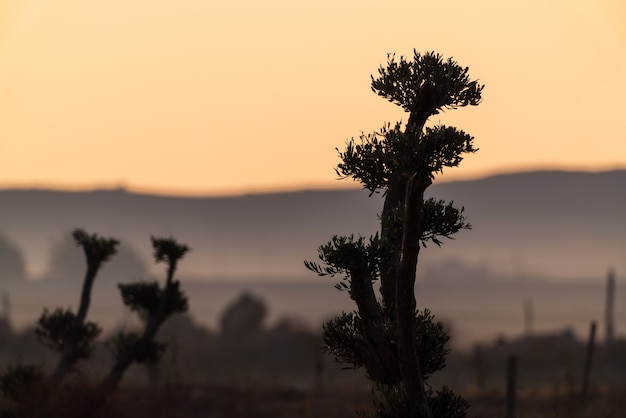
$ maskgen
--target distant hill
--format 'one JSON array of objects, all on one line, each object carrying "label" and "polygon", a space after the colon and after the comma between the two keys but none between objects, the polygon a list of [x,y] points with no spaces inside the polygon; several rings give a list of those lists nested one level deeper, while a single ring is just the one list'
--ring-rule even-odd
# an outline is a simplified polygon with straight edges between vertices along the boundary
[{"label": "distant hill", "polygon": [[[0,190],[0,236],[21,250],[29,270],[41,275],[49,265],[53,248],[61,246],[72,228],[83,227],[89,231],[118,238],[126,248],[151,265],[150,235],[173,236],[192,247],[193,251],[181,266],[181,274],[212,278],[245,277],[251,279],[277,279],[310,277],[303,265],[303,259],[316,259],[316,249],[334,234],[371,234],[377,230],[376,216],[382,203],[380,195],[368,196],[368,191],[356,190],[324,190],[225,197],[170,197],[130,193],[123,190],[101,190],[86,192],[66,192],[43,190]],[[602,278],[608,267],[613,266],[619,274],[626,271],[626,170],[595,173],[548,171],[501,175],[470,181],[437,183],[429,189],[429,194],[464,206],[473,230],[460,232],[455,240],[446,242],[441,249],[431,245],[424,251],[420,274],[424,277],[459,278],[464,275],[475,277],[546,277],[579,279]]]}]

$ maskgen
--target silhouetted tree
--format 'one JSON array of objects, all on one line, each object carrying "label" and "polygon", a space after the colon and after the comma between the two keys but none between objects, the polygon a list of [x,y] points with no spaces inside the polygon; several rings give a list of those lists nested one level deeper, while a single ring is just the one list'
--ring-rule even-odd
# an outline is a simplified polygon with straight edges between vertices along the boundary
[{"label": "silhouetted tree", "polygon": [[93,349],[93,344],[96,338],[102,331],[99,325],[86,319],[91,300],[91,291],[98,272],[104,263],[110,260],[115,254],[119,241],[111,238],[102,238],[95,234],[90,235],[83,230],[77,228],[72,234],[76,244],[82,247],[86,259],[87,269],[84,277],[82,291],[78,310],[75,315],[71,309],[57,309],[51,313],[46,309],[38,321],[35,331],[38,337],[43,344],[59,352],[60,358],[52,377],[54,381],[60,381],[74,366],[79,359],[89,357]]},{"label": "silhouetted tree", "polygon": [[[352,177],[372,193],[384,193],[384,202],[380,218],[380,232],[368,238],[342,237],[334,236],[329,243],[318,248],[322,264],[304,262],[308,268],[320,275],[342,275],[343,279],[336,287],[347,290],[357,306],[357,311],[343,314],[324,325],[324,339],[328,351],[336,356],[338,360],[356,367],[364,366],[382,399],[378,406],[378,417],[463,417],[467,408],[466,402],[445,388],[436,392],[425,387],[425,381],[431,374],[445,366],[447,336],[441,323],[435,321],[428,310],[416,310],[414,287],[420,247],[432,242],[440,247],[442,237],[450,237],[461,229],[469,227],[463,215],[463,210],[443,201],[423,197],[436,174],[461,162],[463,154],[475,152],[471,136],[453,127],[441,126],[425,127],[427,120],[441,111],[480,103],[483,86],[468,77],[468,68],[432,52],[421,54],[415,51],[412,61],[389,55],[386,67],[381,66],[376,77],[372,76],[371,88],[377,94],[402,107],[409,115],[406,126],[386,124],[380,131],[348,140],[345,151],[339,153],[342,161],[336,170],[340,178]],[[380,282],[380,300],[375,294],[373,282]]]},{"label": "silhouetted tree", "polygon": [[165,320],[175,313],[187,312],[188,306],[188,300],[180,288],[180,282],[174,278],[178,263],[185,255],[189,251],[189,247],[171,238],[153,238],[151,239],[156,263],[164,261],[167,265],[165,283],[162,288],[158,282],[142,282],[118,285],[122,297],[123,303],[133,311],[140,315],[144,323],[143,333],[129,332],[120,332],[109,341],[109,346],[115,357],[115,362],[108,375],[103,382],[104,388],[108,391],[116,387],[127,369],[133,362],[140,363],[156,362],[166,346],[153,340]]},{"label": "silhouetted tree", "polygon": [[240,338],[258,333],[261,329],[261,327],[267,313],[267,307],[263,301],[251,294],[243,293],[239,298],[226,308],[221,317],[220,326],[222,336],[229,338]]}]

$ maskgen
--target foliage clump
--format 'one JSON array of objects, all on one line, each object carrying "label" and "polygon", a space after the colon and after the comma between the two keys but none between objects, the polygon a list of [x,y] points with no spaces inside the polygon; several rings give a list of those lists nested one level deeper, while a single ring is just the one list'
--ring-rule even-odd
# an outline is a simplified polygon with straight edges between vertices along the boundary
[{"label": "foliage clump", "polygon": [[17,364],[8,367],[5,372],[0,375],[0,393],[7,398],[14,400],[19,400],[26,397],[34,386],[43,380],[44,374],[40,367],[31,365]]},{"label": "foliage clump", "polygon": [[101,334],[102,328],[94,322],[90,321],[80,322],[71,309],[56,308],[52,313],[45,309],[43,313],[39,319],[35,329],[35,333],[41,343],[47,347],[52,349],[60,353],[71,343],[75,346],[75,359],[82,359],[87,358],[93,353],[95,339]]}]

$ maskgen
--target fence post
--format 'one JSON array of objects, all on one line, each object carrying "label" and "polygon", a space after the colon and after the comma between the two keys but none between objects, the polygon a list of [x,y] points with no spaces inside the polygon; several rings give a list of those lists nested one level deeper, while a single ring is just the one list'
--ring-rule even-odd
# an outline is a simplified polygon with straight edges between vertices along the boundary
[{"label": "fence post", "polygon": [[515,418],[516,401],[517,379],[517,360],[516,356],[512,355],[508,357],[507,368],[506,398],[506,418]]},{"label": "fence post", "polygon": [[590,331],[586,354],[584,367],[584,371],[581,392],[581,399],[584,404],[587,399],[589,387],[590,372],[592,359],[593,355],[594,344],[596,331],[596,322],[592,320],[590,327]]},{"label": "fence post", "polygon": [[485,391],[486,383],[486,373],[484,361],[484,357],[483,348],[477,344],[474,348],[474,361],[476,376],[477,389],[481,394]]}]

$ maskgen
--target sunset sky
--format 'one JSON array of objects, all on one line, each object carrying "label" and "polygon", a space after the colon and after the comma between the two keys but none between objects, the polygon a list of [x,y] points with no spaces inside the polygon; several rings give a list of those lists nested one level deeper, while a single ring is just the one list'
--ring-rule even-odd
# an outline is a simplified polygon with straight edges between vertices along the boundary
[{"label": "sunset sky", "polygon": [[496,173],[542,168],[587,169],[626,168],[626,2],[622,0],[433,1],[289,1],[283,0],[224,2],[199,0],[0,0],[0,187],[52,187],[59,188],[124,187],[130,190],[182,194],[226,194],[320,187],[354,186],[336,181],[337,151],[349,138],[407,117],[399,108],[370,92],[370,77],[392,52],[403,55],[434,50],[470,68],[470,75],[486,85],[481,106],[445,112],[431,122],[452,124],[475,136],[479,152],[467,158],[459,168],[446,171],[442,179],[470,178]]}]

